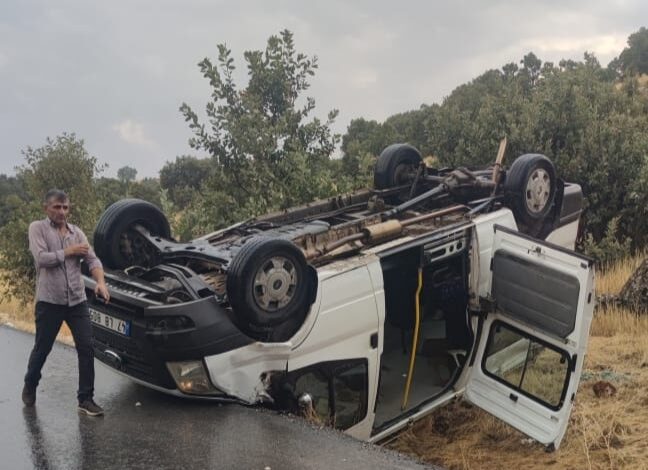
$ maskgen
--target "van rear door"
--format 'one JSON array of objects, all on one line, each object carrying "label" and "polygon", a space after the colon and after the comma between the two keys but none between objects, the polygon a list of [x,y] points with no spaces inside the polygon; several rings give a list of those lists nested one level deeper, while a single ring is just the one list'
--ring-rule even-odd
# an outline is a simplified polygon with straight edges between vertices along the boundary
[{"label": "van rear door", "polygon": [[567,249],[523,235],[511,229],[496,225],[491,263],[490,297],[493,307],[483,322],[481,337],[470,362],[471,368],[465,390],[465,398],[541,443],[557,448],[566,430],[582,369],[594,304],[594,269],[592,260]]}]

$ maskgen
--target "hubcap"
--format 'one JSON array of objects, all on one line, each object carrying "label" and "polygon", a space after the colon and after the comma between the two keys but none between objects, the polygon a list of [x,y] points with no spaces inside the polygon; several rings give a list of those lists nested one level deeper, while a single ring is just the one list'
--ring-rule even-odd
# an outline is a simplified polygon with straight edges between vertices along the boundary
[{"label": "hubcap", "polygon": [[272,257],[263,264],[257,271],[254,278],[254,297],[258,305],[263,309],[270,312],[275,311],[287,305],[293,298],[298,280],[296,269],[292,261],[284,257]]},{"label": "hubcap", "polygon": [[546,206],[549,200],[551,188],[551,179],[548,173],[543,168],[538,168],[532,172],[527,182],[526,191],[526,204],[529,211],[534,214],[542,212]]}]

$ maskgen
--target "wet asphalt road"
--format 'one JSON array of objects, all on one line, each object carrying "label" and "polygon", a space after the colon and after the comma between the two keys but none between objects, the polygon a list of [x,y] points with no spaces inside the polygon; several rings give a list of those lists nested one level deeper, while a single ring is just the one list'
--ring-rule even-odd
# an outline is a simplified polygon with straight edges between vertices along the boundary
[{"label": "wet asphalt road", "polygon": [[175,398],[137,385],[115,374],[97,362],[96,369],[95,400],[106,409],[106,417],[95,418],[79,415],[76,409],[77,370],[75,349],[56,344],[44,368],[35,408],[24,408],[20,397],[27,358],[33,344],[33,335],[0,326],[0,466],[4,469],[239,469],[405,469],[428,468],[398,454],[353,439],[329,429],[318,429],[297,418],[279,415],[270,411],[236,405],[221,405]]}]

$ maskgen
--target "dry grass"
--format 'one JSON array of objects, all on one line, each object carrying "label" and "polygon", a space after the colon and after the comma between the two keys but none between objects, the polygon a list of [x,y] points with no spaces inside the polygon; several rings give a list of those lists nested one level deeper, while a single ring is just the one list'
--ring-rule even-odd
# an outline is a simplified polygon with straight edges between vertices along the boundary
[{"label": "dry grass", "polygon": [[[544,447],[528,439],[522,434],[479,409],[460,402],[456,402],[436,412],[404,432],[390,446],[396,449],[419,457],[426,461],[452,469],[495,469],[504,468],[545,469],[635,469],[648,468],[648,382],[648,320],[640,322],[644,329],[621,333],[612,337],[592,336],[584,372],[569,428],[558,452],[547,453]],[[618,392],[612,397],[596,397],[592,385],[601,380],[610,381]]]},{"label": "dry grass", "polygon": [[648,316],[644,315],[639,315],[620,307],[613,306],[608,308],[596,310],[590,332],[590,337],[614,337],[627,335],[648,334]]},{"label": "dry grass", "polygon": [[34,332],[33,304],[22,305],[17,301],[15,299],[9,300],[4,293],[4,289],[0,289],[2,293],[0,296],[0,324],[11,324],[22,330]]},{"label": "dry grass", "polygon": [[[34,312],[34,304],[30,303],[23,305],[15,299],[9,300],[5,294],[4,288],[0,286],[0,324],[6,324],[27,332],[35,333]],[[72,336],[70,330],[64,323],[58,336],[57,340],[67,344],[72,344]]]},{"label": "dry grass", "polygon": [[[451,469],[489,469],[512,468],[539,469],[648,469],[648,326],[648,316],[640,316],[619,308],[597,310],[593,321],[590,340],[581,383],[567,433],[558,451],[547,453],[544,447],[528,439],[522,434],[475,407],[458,402],[441,409],[400,434],[390,447],[419,457],[426,461]],[[629,276],[643,260],[639,257],[608,268],[597,278],[597,292],[616,294]],[[616,389],[616,395],[597,397],[592,386],[599,381],[610,382]]]},{"label": "dry grass", "polygon": [[648,252],[644,252],[632,257],[626,259],[621,262],[615,263],[604,268],[603,272],[596,280],[596,288],[597,294],[610,294],[614,295],[618,294],[625,283],[630,276],[641,264],[646,257],[648,257]]}]

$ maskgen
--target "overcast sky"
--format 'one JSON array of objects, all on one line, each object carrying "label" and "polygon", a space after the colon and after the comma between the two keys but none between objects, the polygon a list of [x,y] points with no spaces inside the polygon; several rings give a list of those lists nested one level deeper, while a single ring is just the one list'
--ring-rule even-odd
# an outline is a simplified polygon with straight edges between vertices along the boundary
[{"label": "overcast sky", "polygon": [[343,134],[353,117],[382,120],[391,115],[443,100],[454,88],[486,71],[520,59],[531,50],[544,61],[558,61],[562,58],[582,59],[584,51],[594,52],[604,66],[624,48],[629,34],[648,24],[648,1],[639,0],[452,1],[444,5],[434,1],[330,0],[325,2],[301,1],[140,0],[99,2],[83,0],[1,0],[0,13],[0,173],[14,174],[14,167],[24,163],[20,150],[43,145],[46,138],[73,131],[84,140],[90,153],[109,166],[105,174],[112,176],[125,164],[137,168],[139,177],[156,175],[165,162],[185,154],[196,154],[186,143],[191,134],[178,109],[183,101],[202,111],[211,91],[195,65],[204,57],[217,57],[217,43],[228,43],[244,80],[243,51],[264,48],[268,37],[286,28],[293,32],[298,51],[318,56],[319,66],[308,94],[316,99],[317,114],[323,118],[331,108],[341,110],[334,129]]}]

